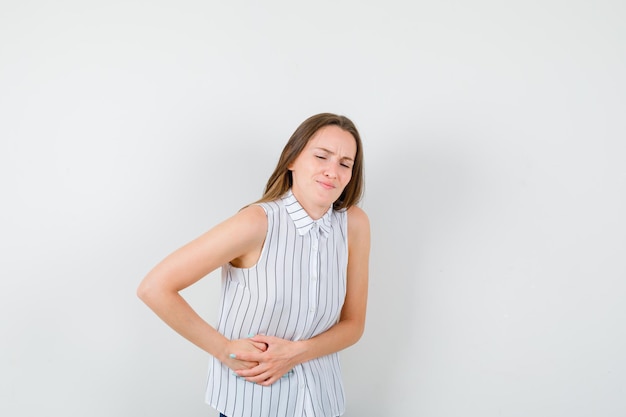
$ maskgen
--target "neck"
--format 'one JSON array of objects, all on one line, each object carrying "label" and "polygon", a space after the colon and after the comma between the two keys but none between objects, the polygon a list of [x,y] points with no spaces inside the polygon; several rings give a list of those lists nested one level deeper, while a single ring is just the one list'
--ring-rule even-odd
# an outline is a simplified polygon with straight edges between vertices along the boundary
[{"label": "neck", "polygon": [[317,206],[309,203],[307,200],[300,197],[297,191],[292,188],[292,192],[300,204],[306,212],[313,220],[317,220],[323,217],[331,206]]}]

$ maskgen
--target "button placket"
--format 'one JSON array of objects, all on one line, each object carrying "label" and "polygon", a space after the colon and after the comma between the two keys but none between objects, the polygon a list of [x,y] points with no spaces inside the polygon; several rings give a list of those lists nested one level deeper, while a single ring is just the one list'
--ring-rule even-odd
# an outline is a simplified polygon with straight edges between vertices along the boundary
[{"label": "button placket", "polygon": [[320,235],[318,226],[315,222],[311,229],[311,238],[312,236],[309,272],[310,276],[309,295],[309,313],[311,317],[315,314],[317,302],[317,289],[319,265],[319,241]]}]

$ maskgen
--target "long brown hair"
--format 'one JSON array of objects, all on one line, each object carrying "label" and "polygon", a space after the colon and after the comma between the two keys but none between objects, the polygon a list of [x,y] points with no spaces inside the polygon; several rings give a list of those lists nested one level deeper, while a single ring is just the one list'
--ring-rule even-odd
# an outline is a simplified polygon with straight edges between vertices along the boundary
[{"label": "long brown hair", "polygon": [[333,204],[334,210],[345,209],[357,204],[362,197],[364,185],[363,170],[363,154],[361,138],[357,129],[353,122],[347,117],[330,113],[323,113],[308,117],[294,132],[283,149],[276,167],[268,181],[262,198],[258,202],[264,202],[273,201],[283,196],[293,184],[292,174],[288,167],[298,157],[309,141],[321,127],[334,125],[350,133],[356,141],[356,153],[352,169],[352,177],[340,196]]}]

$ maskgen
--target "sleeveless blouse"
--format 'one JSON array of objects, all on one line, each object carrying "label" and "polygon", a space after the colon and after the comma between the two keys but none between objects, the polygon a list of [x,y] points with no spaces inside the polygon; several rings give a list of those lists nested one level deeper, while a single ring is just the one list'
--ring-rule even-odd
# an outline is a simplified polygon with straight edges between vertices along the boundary
[{"label": "sleeveless blouse", "polygon": [[[321,219],[312,220],[290,190],[280,200],[259,204],[267,214],[268,228],[259,260],[251,268],[237,268],[228,263],[222,267],[222,292],[217,330],[230,340],[244,338],[254,334],[264,334],[295,341],[309,339],[327,330],[338,322],[345,297],[348,254],[347,231],[347,211],[329,209]],[[228,417],[325,417],[342,415],[346,406],[338,353],[333,353],[298,365],[271,386],[266,387],[246,381],[216,359],[211,357],[206,393],[206,402]]]}]

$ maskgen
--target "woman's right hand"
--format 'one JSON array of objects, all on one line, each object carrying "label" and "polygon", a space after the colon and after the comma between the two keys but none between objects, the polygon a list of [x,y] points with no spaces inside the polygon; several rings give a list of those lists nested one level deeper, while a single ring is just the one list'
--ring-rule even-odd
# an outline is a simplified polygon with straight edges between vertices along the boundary
[{"label": "woman's right hand", "polygon": [[225,355],[225,359],[223,361],[228,367],[234,371],[253,368],[259,364],[258,362],[242,361],[244,360],[237,359],[237,354],[246,353],[254,353],[265,352],[267,348],[266,343],[255,342],[248,338],[240,339],[231,340],[227,345],[227,351]]}]

